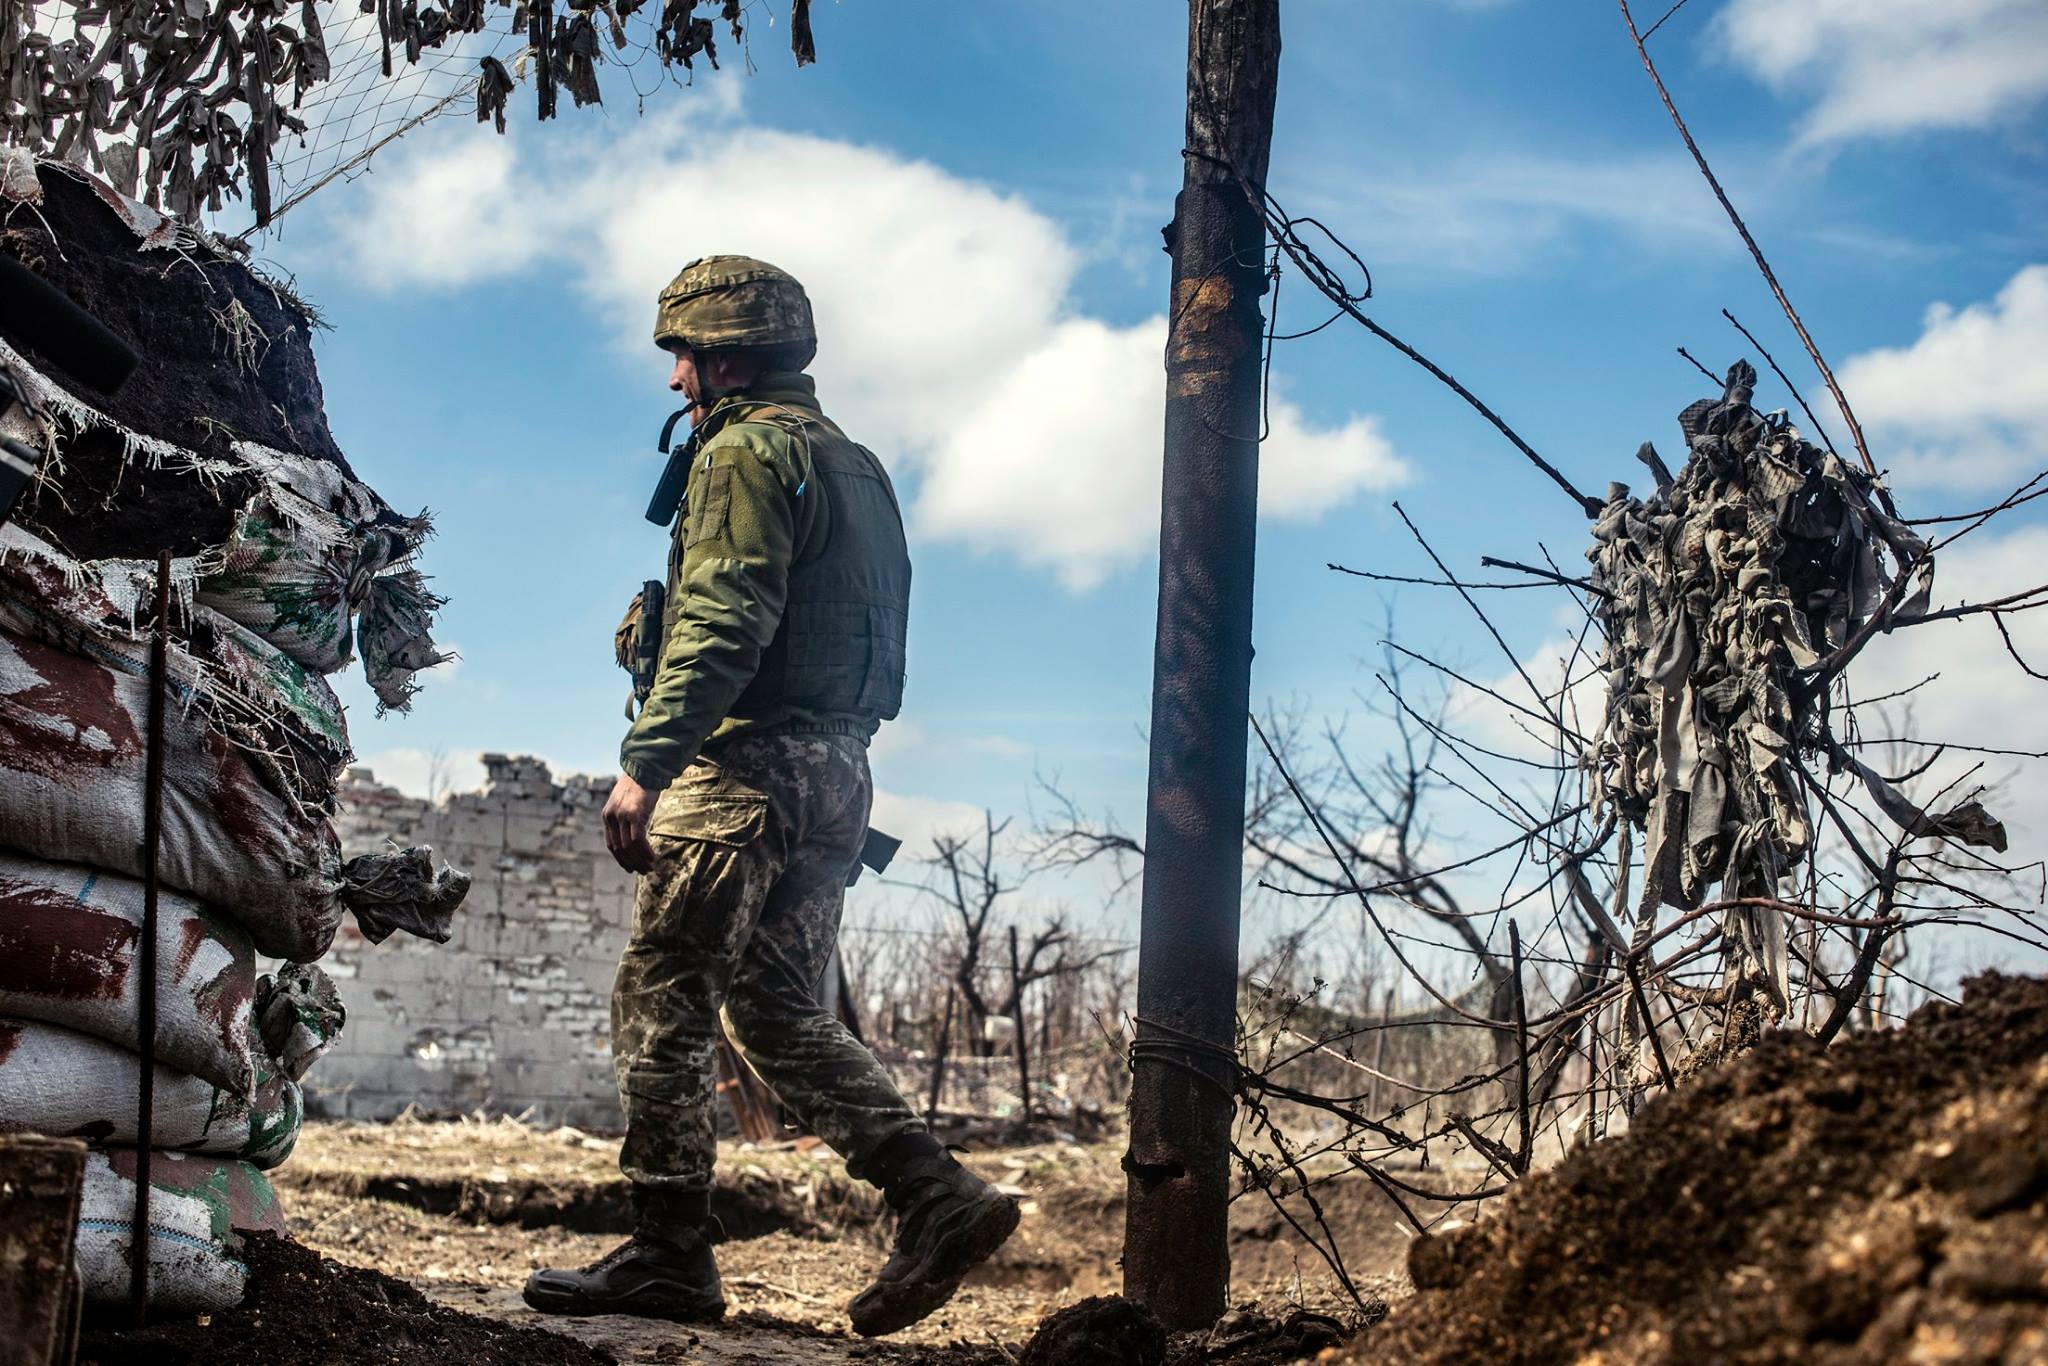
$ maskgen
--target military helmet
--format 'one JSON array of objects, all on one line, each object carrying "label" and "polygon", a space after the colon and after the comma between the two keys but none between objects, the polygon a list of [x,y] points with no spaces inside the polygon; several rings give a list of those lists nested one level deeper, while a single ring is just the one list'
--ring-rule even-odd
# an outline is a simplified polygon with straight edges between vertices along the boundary
[{"label": "military helmet", "polygon": [[816,335],[811,306],[802,285],[785,271],[755,258],[722,254],[689,262],[660,295],[655,332],[656,344],[665,347],[683,346],[703,350],[777,348],[801,354],[800,370],[815,355]]}]

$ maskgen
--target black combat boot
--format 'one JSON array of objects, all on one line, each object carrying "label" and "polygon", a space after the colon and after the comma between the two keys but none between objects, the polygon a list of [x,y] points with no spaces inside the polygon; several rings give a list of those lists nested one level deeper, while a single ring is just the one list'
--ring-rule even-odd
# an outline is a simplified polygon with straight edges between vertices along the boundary
[{"label": "black combat boot", "polygon": [[865,1337],[897,1332],[931,1315],[951,1298],[968,1272],[991,1256],[1015,1230],[1021,1217],[1019,1203],[963,1167],[925,1134],[903,1136],[923,1140],[906,1159],[875,1164],[887,1201],[900,1219],[894,1251],[873,1284],[849,1302],[848,1315],[854,1330]]},{"label": "black combat boot", "polygon": [[664,1200],[635,1191],[636,1226],[633,1236],[605,1256],[579,1270],[544,1268],[531,1274],[522,1293],[528,1306],[543,1312],[571,1315],[624,1314],[688,1322],[708,1322],[722,1317],[727,1308],[711,1247],[701,1228],[708,1218],[702,1193]]}]

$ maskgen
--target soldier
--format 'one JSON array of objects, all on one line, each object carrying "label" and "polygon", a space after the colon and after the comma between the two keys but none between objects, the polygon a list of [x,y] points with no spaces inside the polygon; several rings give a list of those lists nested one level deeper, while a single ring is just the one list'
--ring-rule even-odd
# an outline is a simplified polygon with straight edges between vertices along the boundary
[{"label": "soldier", "polygon": [[[810,304],[798,281],[751,258],[717,255],[688,264],[660,297],[654,341],[676,357],[668,387],[685,395],[693,429],[678,458],[689,470],[670,555],[658,673],[621,750],[622,773],[603,811],[607,848],[639,880],[633,934],[619,966],[613,1001],[613,1058],[627,1124],[620,1166],[630,1183],[636,1225],[631,1239],[585,1269],[535,1271],[524,1291],[533,1308],[567,1314],[626,1313],[688,1321],[718,1318],[726,1308],[705,1228],[715,1152],[714,1062],[721,1012],[730,1041],[791,1110],[846,1159],[848,1171],[879,1186],[899,1219],[895,1249],[875,1281],[847,1306],[853,1327],[864,1336],[893,1332],[929,1316],[1016,1228],[1019,1205],[957,1163],[929,1133],[873,1056],[815,998],[836,941],[845,889],[862,848],[873,794],[865,747],[882,721],[897,716],[902,694],[910,571],[899,508],[883,465],[821,413],[807,368],[817,349]],[[665,524],[674,506],[648,512]]]}]

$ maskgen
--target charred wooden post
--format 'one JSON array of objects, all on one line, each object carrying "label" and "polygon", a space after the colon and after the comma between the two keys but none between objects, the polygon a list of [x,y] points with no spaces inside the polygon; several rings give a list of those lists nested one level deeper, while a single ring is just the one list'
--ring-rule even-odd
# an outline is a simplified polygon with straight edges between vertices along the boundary
[{"label": "charred wooden post", "polygon": [[928,1128],[936,1125],[942,1094],[956,1000],[955,990],[949,984],[942,1019],[933,1049],[933,1065],[928,1104],[925,1117]]},{"label": "charred wooden post", "polygon": [[1021,1103],[1021,1118],[1027,1125],[1034,1119],[1034,1108],[1032,1103],[1028,1029],[1023,1006],[1024,991],[1026,984],[1021,966],[1017,926],[1008,926],[1008,945],[1011,986],[1011,1012],[1014,1028],[1013,1048],[1019,1074],[1019,1091]]},{"label": "charred wooden post", "polygon": [[1125,1289],[1172,1330],[1207,1327],[1225,1310],[1229,1265],[1226,1218],[1236,1073],[1235,1021],[1260,416],[1261,296],[1265,287],[1266,231],[1258,204],[1267,171],[1279,53],[1278,0],[1191,0],[1184,182],[1166,238],[1173,261],[1168,349],[1160,568],[1136,1037],[1133,1048]]},{"label": "charred wooden post", "polygon": [[8,1330],[0,1335],[0,1366],[68,1366],[74,1355],[82,1296],[73,1260],[86,1156],[83,1141],[22,1135],[0,1137],[0,1321]]}]

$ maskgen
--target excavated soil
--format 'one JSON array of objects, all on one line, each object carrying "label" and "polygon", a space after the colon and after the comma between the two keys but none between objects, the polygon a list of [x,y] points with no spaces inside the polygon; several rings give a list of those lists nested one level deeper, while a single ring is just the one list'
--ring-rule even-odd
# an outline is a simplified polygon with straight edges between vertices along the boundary
[{"label": "excavated soil", "polygon": [[245,1252],[252,1278],[243,1306],[199,1321],[167,1323],[129,1331],[92,1328],[84,1335],[77,1359],[81,1366],[274,1366],[295,1362],[387,1366],[613,1366],[614,1356],[550,1332],[507,1324],[439,1306],[410,1284],[373,1270],[339,1265],[296,1243],[267,1233],[245,1234]]},{"label": "excavated soil", "polygon": [[[142,359],[128,381],[111,396],[85,387],[11,335],[29,357],[83,401],[131,429],[210,456],[225,457],[238,438],[348,467],[329,430],[310,340],[316,322],[303,305],[241,263],[198,250],[140,249],[135,233],[90,188],[59,169],[42,167],[43,205],[14,207],[0,219],[0,250],[37,271],[134,348]],[[45,490],[24,517],[77,557],[144,556],[165,548],[182,555],[226,539],[232,513],[255,487],[251,479],[234,477],[212,482],[127,461],[121,438],[103,427],[61,441],[61,497]]]},{"label": "excavated soil", "polygon": [[1646,1106],[1627,1134],[1580,1152],[1506,1196],[1494,1218],[1413,1244],[1408,1262],[1418,1293],[1352,1348],[1352,1361],[1407,1364],[1732,1362],[1753,1363],[2048,1363],[2048,982],[1992,974],[1969,981],[1962,1006],[1927,1005],[1902,1030],[1847,1038],[1825,1051],[1800,1034],[1768,1035],[1747,1055]]}]

